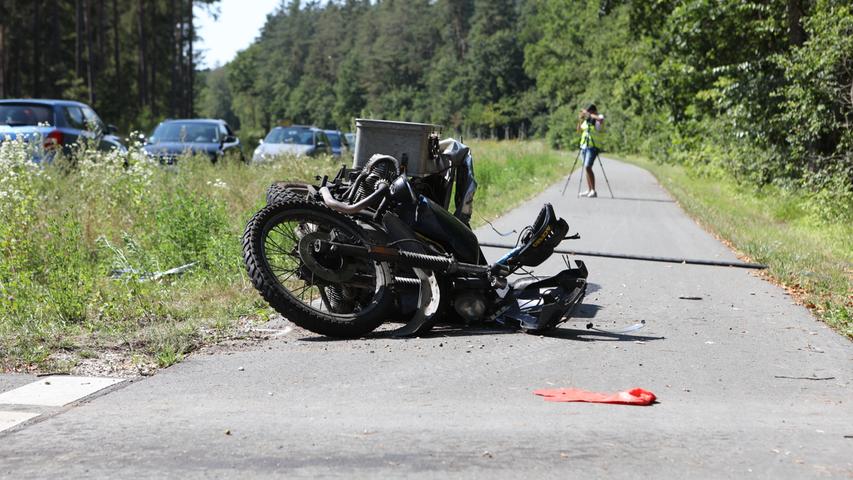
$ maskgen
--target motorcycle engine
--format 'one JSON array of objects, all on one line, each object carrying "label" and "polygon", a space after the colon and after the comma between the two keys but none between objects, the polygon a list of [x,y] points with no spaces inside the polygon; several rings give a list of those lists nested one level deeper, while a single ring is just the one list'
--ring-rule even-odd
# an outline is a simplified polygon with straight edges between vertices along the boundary
[{"label": "motorcycle engine", "polygon": [[365,175],[359,184],[351,203],[354,203],[368,196],[374,192],[379,182],[383,181],[389,184],[398,176],[400,167],[394,158],[386,155],[374,155],[363,168],[363,173]]}]

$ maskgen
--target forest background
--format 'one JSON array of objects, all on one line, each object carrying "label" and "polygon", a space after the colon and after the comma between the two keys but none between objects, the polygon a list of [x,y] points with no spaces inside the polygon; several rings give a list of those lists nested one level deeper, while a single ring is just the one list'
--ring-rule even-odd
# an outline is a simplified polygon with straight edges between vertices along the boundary
[{"label": "forest background", "polygon": [[147,131],[165,117],[209,116],[227,119],[250,144],[276,124],[292,122],[351,130],[355,116],[441,123],[449,134],[493,138],[547,137],[554,146],[572,147],[578,109],[595,102],[610,123],[604,150],[642,154],[657,161],[685,164],[698,174],[731,177],[750,187],[771,186],[808,193],[816,221],[853,221],[853,6],[846,0],[527,0],[360,0],[285,2],[270,16],[255,42],[229,63],[214,70],[199,71],[193,8],[215,6],[217,0],[3,0],[0,4],[0,98],[49,97],[78,99],[92,104],[105,120],[127,131]]}]

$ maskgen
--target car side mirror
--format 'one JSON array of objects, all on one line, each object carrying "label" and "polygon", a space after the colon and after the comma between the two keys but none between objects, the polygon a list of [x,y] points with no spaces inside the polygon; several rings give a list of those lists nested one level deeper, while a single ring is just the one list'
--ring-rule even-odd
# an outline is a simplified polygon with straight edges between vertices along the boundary
[{"label": "car side mirror", "polygon": [[107,124],[109,125],[106,125],[105,133],[110,135],[114,134],[118,132],[118,127],[112,124]]},{"label": "car side mirror", "polygon": [[318,148],[324,148],[326,147],[326,143],[322,141],[317,141],[316,146]]},{"label": "car side mirror", "polygon": [[264,140],[262,139],[260,139],[258,144],[261,145],[265,144],[264,143]]},{"label": "car side mirror", "polygon": [[230,135],[226,135],[223,140],[223,143],[233,143],[237,141],[237,140],[236,136]]}]

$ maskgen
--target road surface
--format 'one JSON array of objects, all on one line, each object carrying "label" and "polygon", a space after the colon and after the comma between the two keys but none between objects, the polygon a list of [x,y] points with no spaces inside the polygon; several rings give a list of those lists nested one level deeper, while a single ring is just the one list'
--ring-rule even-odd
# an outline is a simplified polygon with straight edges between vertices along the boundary
[{"label": "road surface", "polygon": [[[742,269],[588,258],[590,290],[579,318],[549,337],[480,329],[439,332],[427,338],[400,340],[380,337],[334,342],[285,325],[272,339],[253,345],[212,349],[147,378],[112,387],[93,398],[60,408],[0,405],[0,410],[42,412],[41,416],[0,433],[0,478],[219,478],[223,477],[458,478],[849,478],[853,472],[853,344],[817,321],[781,289]],[[497,230],[519,229],[533,220],[542,202],[550,201],[582,237],[570,245],[576,249],[675,257],[734,259],[733,253],[689,219],[647,171],[605,158],[605,166],[617,199],[611,199],[599,174],[599,199],[576,199],[574,178],[566,198],[559,197],[562,182],[494,223]],[[531,393],[537,388],[574,387],[605,392],[641,387],[657,394],[659,403],[649,407],[546,402]],[[588,321],[602,328],[617,328],[645,320],[646,328],[629,335],[596,334],[583,328]],[[551,274],[562,268],[562,259],[556,256],[537,271]],[[0,387],[7,390],[35,379],[6,377]],[[483,240],[504,241],[487,226],[477,231]],[[501,251],[487,250],[488,258],[495,260]]]}]

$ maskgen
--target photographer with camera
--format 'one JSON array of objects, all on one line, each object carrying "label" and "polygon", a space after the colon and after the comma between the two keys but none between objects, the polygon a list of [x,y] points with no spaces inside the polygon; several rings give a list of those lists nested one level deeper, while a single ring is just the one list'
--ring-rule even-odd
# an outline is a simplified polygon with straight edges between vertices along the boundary
[{"label": "photographer with camera", "polygon": [[579,116],[579,120],[576,130],[581,136],[579,145],[587,178],[588,190],[579,195],[592,198],[597,197],[597,193],[595,189],[595,178],[592,167],[599,152],[593,137],[593,132],[601,132],[604,120],[604,115],[599,114],[595,105],[591,104],[586,108],[581,110]]}]

